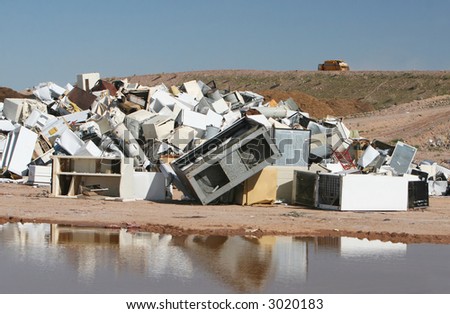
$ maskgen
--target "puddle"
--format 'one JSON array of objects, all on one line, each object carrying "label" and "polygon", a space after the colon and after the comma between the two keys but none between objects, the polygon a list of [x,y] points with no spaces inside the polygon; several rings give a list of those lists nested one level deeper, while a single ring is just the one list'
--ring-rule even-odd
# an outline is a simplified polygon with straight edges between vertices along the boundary
[{"label": "puddle", "polygon": [[264,236],[258,239],[238,236],[175,236],[144,232],[130,233],[125,230],[71,227],[61,225],[8,223],[0,226],[0,293],[258,293],[450,293],[450,245],[424,244],[409,244],[362,240],[354,238]]}]

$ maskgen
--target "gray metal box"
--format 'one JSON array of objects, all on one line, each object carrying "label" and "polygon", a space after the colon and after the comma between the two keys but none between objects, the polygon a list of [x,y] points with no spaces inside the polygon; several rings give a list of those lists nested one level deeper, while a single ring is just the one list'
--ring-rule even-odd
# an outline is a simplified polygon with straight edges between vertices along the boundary
[{"label": "gray metal box", "polygon": [[281,156],[280,152],[271,138],[268,130],[262,125],[250,119],[242,118],[231,126],[188,153],[173,161],[171,165],[185,188],[190,191],[192,197],[196,197],[204,205],[215,200],[264,168],[273,163],[275,159]]},{"label": "gray metal box", "polygon": [[310,150],[310,136],[311,132],[310,130],[292,129],[278,129],[274,128],[273,131],[273,138],[282,156],[275,161],[275,165],[282,166],[299,166],[306,167],[308,166],[308,162]]}]

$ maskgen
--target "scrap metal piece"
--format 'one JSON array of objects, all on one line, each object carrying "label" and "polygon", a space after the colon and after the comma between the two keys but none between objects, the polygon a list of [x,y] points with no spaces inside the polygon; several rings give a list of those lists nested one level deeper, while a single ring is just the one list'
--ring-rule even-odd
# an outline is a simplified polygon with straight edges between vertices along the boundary
[{"label": "scrap metal piece", "polygon": [[285,129],[273,128],[273,138],[277,146],[281,153],[281,157],[276,160],[274,164],[281,166],[303,166],[307,167],[309,158],[310,148],[310,130],[292,129]]},{"label": "scrap metal piece", "polygon": [[[406,211],[408,203],[408,179],[396,176],[374,175],[350,174],[323,174],[319,174],[318,193],[318,208],[323,209],[346,211]],[[373,192],[376,191],[376,196]]]},{"label": "scrap metal piece", "polygon": [[27,184],[34,185],[38,185],[49,186],[51,185],[52,171],[52,167],[50,166],[29,165],[29,171]]},{"label": "scrap metal piece", "polygon": [[81,89],[85,91],[89,91],[92,87],[94,87],[97,81],[100,80],[100,74],[96,72],[94,73],[88,73],[78,74],[77,77],[77,86]]},{"label": "scrap metal piece", "polygon": [[357,163],[360,167],[364,168],[370,165],[380,154],[376,149],[369,145],[365,150],[363,154],[359,159]]},{"label": "scrap metal piece", "polygon": [[427,182],[423,180],[420,180],[416,181],[409,181],[408,184],[408,207],[411,208],[424,207],[428,207],[429,205],[429,195],[428,186],[429,188],[428,182]]},{"label": "scrap metal piece", "polygon": [[73,132],[69,129],[67,129],[59,136],[61,137],[56,138],[55,143],[62,147],[67,153],[71,155],[75,155],[78,150],[84,145],[84,142]]},{"label": "scrap metal piece", "polygon": [[91,89],[91,92],[101,91],[106,90],[108,90],[111,96],[116,96],[118,90],[115,86],[115,85],[104,80],[99,79]]},{"label": "scrap metal piece", "polygon": [[158,115],[142,109],[134,112],[126,116],[124,122],[127,128],[136,139],[137,139],[141,138],[143,134],[142,125],[147,121],[156,116]]},{"label": "scrap metal piece", "polygon": [[36,142],[38,135],[32,131],[22,126],[18,126],[12,131],[8,133],[8,134],[0,164],[0,168],[3,172],[7,171],[20,176],[26,175],[28,169],[28,165],[32,158]]},{"label": "scrap metal piece", "polygon": [[85,110],[90,109],[92,104],[94,103],[97,98],[96,96],[76,86],[67,94],[67,98],[73,103],[83,110]]},{"label": "scrap metal piece", "polygon": [[168,137],[171,132],[173,131],[174,127],[174,120],[169,116],[157,115],[145,121],[142,124],[142,130],[145,141],[152,140],[162,140]]},{"label": "scrap metal piece", "polygon": [[3,113],[4,117],[12,122],[17,122],[21,123],[26,120],[34,109],[36,109],[42,112],[47,112],[47,105],[37,100],[32,99],[10,98],[5,98],[3,108]]},{"label": "scrap metal piece", "polygon": [[35,128],[37,131],[41,131],[49,121],[56,119],[57,118],[49,114],[42,112],[35,108],[24,122],[24,126],[31,129]]},{"label": "scrap metal piece", "polygon": [[390,167],[394,169],[395,174],[400,175],[407,173],[417,151],[418,150],[414,147],[402,142],[397,142],[393,153],[390,162]]},{"label": "scrap metal piece", "polygon": [[295,170],[293,179],[292,202],[296,204],[308,206],[312,208],[317,207],[318,203],[318,196],[317,192],[318,184],[318,174],[314,172],[308,171],[303,171]]},{"label": "scrap metal piece", "polygon": [[123,149],[125,156],[130,157],[134,159],[134,166],[142,166],[148,160],[138,142],[124,124],[125,123],[121,123],[114,128],[112,132],[119,141]]}]

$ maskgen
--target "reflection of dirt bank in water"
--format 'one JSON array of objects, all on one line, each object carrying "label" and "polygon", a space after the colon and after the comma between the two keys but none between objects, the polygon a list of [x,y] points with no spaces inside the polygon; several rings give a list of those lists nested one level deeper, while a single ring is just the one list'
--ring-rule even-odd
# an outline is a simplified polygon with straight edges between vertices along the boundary
[{"label": "reflection of dirt bank in water", "polygon": [[[168,203],[157,203],[145,201],[127,202],[119,202],[90,199],[68,199],[47,197],[46,189],[12,184],[0,184],[0,223],[18,222],[54,223],[81,226],[90,226],[110,228],[126,228],[130,231],[138,230],[177,235],[246,235],[257,237],[264,235],[321,236],[348,236],[360,238],[377,239],[384,241],[411,243],[450,243],[450,197],[438,197],[430,198],[430,208],[402,212],[341,212],[309,209],[293,206],[265,206],[213,205],[203,206],[196,204],[178,202]],[[296,215],[286,215],[294,211]]]},{"label": "reflection of dirt bank in water", "polygon": [[304,236],[325,236],[338,237],[342,236],[353,237],[362,239],[388,241],[392,242],[413,243],[435,243],[450,244],[450,235],[444,236],[440,235],[412,234],[391,232],[377,232],[349,231],[341,230],[337,231],[333,230],[320,230],[303,233],[301,232],[297,233],[275,232],[277,231],[266,232],[259,230],[253,233],[250,233],[243,229],[226,229],[204,230],[197,230],[193,229],[187,230],[180,230],[179,228],[171,226],[162,226],[148,225],[146,226],[142,226],[140,230],[161,233],[166,233],[174,235],[182,235],[192,234],[207,235],[211,234],[218,235],[225,235],[229,236],[236,235],[250,235],[258,238],[264,235],[281,235]]}]

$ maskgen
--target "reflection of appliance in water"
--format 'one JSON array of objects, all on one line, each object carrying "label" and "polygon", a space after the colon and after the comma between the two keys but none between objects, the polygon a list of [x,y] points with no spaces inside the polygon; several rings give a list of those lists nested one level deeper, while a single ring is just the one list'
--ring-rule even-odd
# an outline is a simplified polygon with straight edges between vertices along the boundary
[{"label": "reflection of appliance in water", "polygon": [[98,244],[119,244],[119,234],[120,230],[114,229],[103,229],[92,227],[93,228],[85,227],[77,227],[54,224],[51,224],[50,230],[50,234],[51,242],[55,244],[74,243],[82,243],[89,244],[87,243]]},{"label": "reflection of appliance in water", "polygon": [[[162,235],[154,233],[131,233],[124,229],[106,229],[90,227],[77,227],[51,224],[50,240],[52,244],[65,245],[70,248],[67,252],[68,261],[76,266],[79,276],[85,281],[92,280],[95,276],[98,266],[114,263],[118,270],[125,269],[135,269],[144,274],[156,277],[171,274],[180,277],[192,277],[193,267],[190,260],[180,249],[172,244],[174,237],[170,235]],[[114,247],[113,250],[104,251],[103,247]]]},{"label": "reflection of appliance in water", "polygon": [[356,258],[364,256],[384,257],[389,258],[398,257],[402,257],[406,255],[407,249],[407,244],[401,243],[383,242],[379,240],[375,240],[361,239],[346,237],[341,237],[341,256],[347,258]]},{"label": "reflection of appliance in water", "polygon": [[314,245],[315,251],[320,252],[331,251],[337,253],[344,258],[353,259],[370,256],[377,257],[404,257],[407,251],[407,244],[401,243],[384,242],[379,240],[374,240],[362,239],[347,237],[314,237],[311,241]]},{"label": "reflection of appliance in water", "polygon": [[295,238],[266,236],[260,238],[248,237],[198,236],[189,236],[184,243],[177,243],[183,245],[194,263],[199,264],[207,271],[215,275],[238,292],[255,292],[262,291],[274,273],[280,278],[298,282],[306,281],[307,265],[307,244],[303,241],[299,241]]}]

